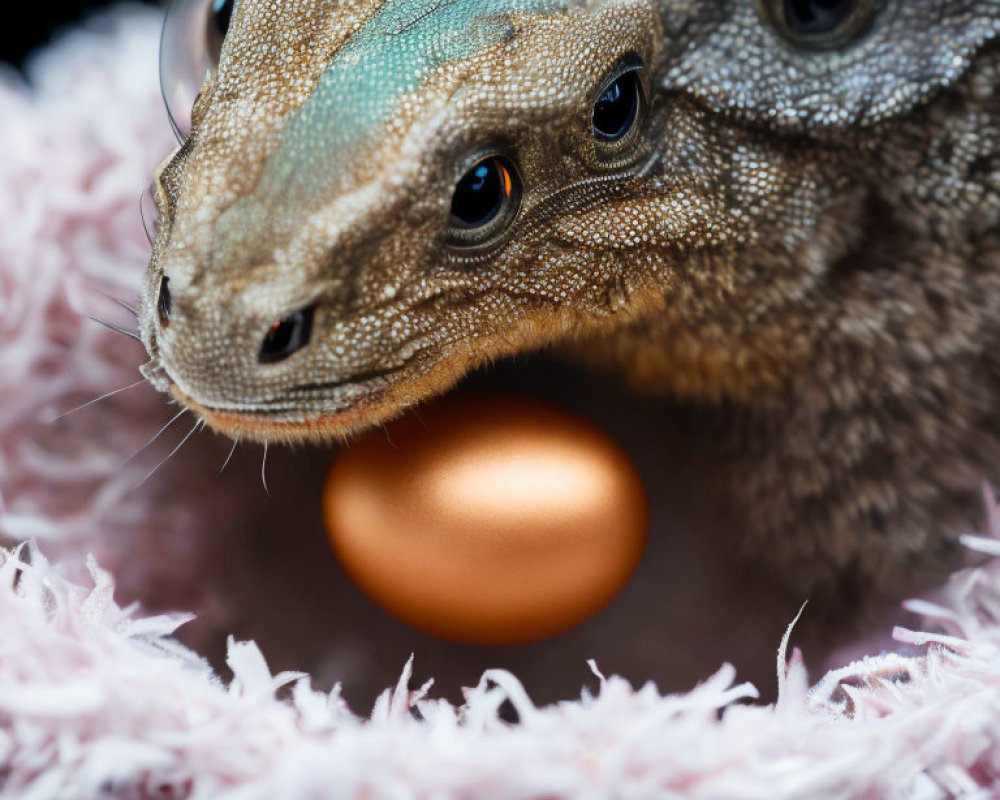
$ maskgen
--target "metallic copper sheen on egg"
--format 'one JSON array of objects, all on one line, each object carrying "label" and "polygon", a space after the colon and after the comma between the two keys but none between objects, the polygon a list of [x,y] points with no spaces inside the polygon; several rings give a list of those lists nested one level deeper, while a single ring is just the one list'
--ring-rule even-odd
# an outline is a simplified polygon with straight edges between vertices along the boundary
[{"label": "metallic copper sheen on egg", "polygon": [[627,582],[642,555],[648,522],[648,501],[638,472],[622,449],[596,426],[574,414],[516,396],[460,395],[447,397],[370,434],[342,450],[330,473],[324,496],[326,522],[332,544],[346,572],[378,605],[412,626],[442,638],[476,644],[517,644],[548,637],[582,622],[605,606]]}]

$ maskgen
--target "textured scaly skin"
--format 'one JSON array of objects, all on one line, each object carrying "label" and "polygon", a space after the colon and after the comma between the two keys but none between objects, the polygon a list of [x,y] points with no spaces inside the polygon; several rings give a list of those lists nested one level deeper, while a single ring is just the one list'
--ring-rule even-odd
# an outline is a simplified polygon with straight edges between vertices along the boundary
[{"label": "textured scaly skin", "polygon": [[[498,357],[554,346],[621,370],[635,385],[716,409],[718,438],[707,443],[742,525],[737,542],[803,589],[854,583],[896,594],[939,576],[958,563],[957,534],[975,521],[982,480],[1000,478],[1000,3],[995,0],[885,0],[864,32],[831,50],[811,51],[785,40],[750,0],[523,1],[468,23],[472,0],[300,0],[281,4],[241,0],[217,70],[202,89],[189,139],[158,174],[161,220],[142,301],[141,331],[151,359],[144,369],[151,380],[225,434],[268,441],[340,439],[446,390],[471,369]],[[475,253],[457,251],[444,240],[454,183],[477,154],[496,147],[511,155],[523,179],[525,198],[504,240]],[[641,57],[647,104],[636,135],[617,151],[594,144],[590,110],[617,64],[629,53]],[[270,326],[296,309],[317,304],[311,344],[282,363],[260,365],[256,355]],[[409,62],[384,42],[412,30],[465,37],[448,57]],[[166,274],[173,299],[169,328],[156,319],[157,288]]]}]

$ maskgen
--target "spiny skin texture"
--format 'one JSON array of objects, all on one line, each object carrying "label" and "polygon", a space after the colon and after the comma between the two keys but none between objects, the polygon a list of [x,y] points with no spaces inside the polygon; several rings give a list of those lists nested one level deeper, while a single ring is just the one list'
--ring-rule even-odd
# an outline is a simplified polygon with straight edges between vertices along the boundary
[{"label": "spiny skin texture", "polygon": [[[973,522],[981,481],[1000,475],[1000,0],[887,0],[860,5],[872,14],[847,40],[822,50],[791,41],[777,29],[769,0],[625,0],[519,3],[516,11],[479,18],[467,31],[449,29],[450,13],[470,1],[308,0],[280,4],[241,0],[217,70],[201,90],[189,139],[159,173],[160,224],[142,301],[141,331],[151,358],[145,374],[221,432],[265,440],[328,439],[363,429],[453,385],[466,371],[493,358],[555,346],[621,370],[638,386],[718,409],[718,440],[706,444],[743,526],[738,541],[800,587],[863,585],[899,593],[956,566],[956,535]],[[447,244],[447,220],[455,183],[478,154],[497,150],[509,155],[524,182],[522,205],[505,235],[491,245],[465,251]],[[365,61],[364,49],[338,61],[338,53],[370,35],[398,36],[421,24],[430,32],[419,58],[396,65],[421,71],[415,90],[398,76],[379,74],[345,97],[317,91],[341,65]],[[620,145],[601,144],[591,132],[592,106],[624,60],[637,57],[646,101],[636,128]],[[316,308],[311,343],[280,363],[257,363],[262,340],[273,323],[312,303]],[[172,311],[166,328],[155,312],[163,275],[169,278]],[[449,36],[474,36],[459,58],[437,57],[456,48]],[[338,125],[356,126],[347,137],[332,134]]]}]

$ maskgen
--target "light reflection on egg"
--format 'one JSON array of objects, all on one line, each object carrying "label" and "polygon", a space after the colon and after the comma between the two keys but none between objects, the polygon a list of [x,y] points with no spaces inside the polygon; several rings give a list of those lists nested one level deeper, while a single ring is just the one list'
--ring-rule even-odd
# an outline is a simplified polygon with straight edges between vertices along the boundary
[{"label": "light reflection on egg", "polygon": [[622,449],[596,426],[576,415],[526,398],[490,395],[456,395],[438,401],[356,441],[342,451],[330,472],[324,498],[326,523],[333,547],[349,575],[381,607],[414,627],[443,638],[478,644],[514,644],[536,640],[568,629],[596,613],[620,591],[637,565],[644,547],[649,507],[639,474]]}]

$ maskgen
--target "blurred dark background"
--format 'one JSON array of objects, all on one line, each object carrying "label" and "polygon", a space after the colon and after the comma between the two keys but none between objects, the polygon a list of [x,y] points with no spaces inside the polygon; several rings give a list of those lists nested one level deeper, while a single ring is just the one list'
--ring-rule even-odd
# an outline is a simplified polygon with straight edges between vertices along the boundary
[{"label": "blurred dark background", "polygon": [[[44,44],[66,27],[85,17],[90,11],[114,4],[115,0],[46,0],[42,2],[19,3],[7,5],[6,22],[0,28],[0,61],[11,62],[20,67],[25,57],[39,46]],[[161,5],[154,0],[147,0],[146,5]]]}]

